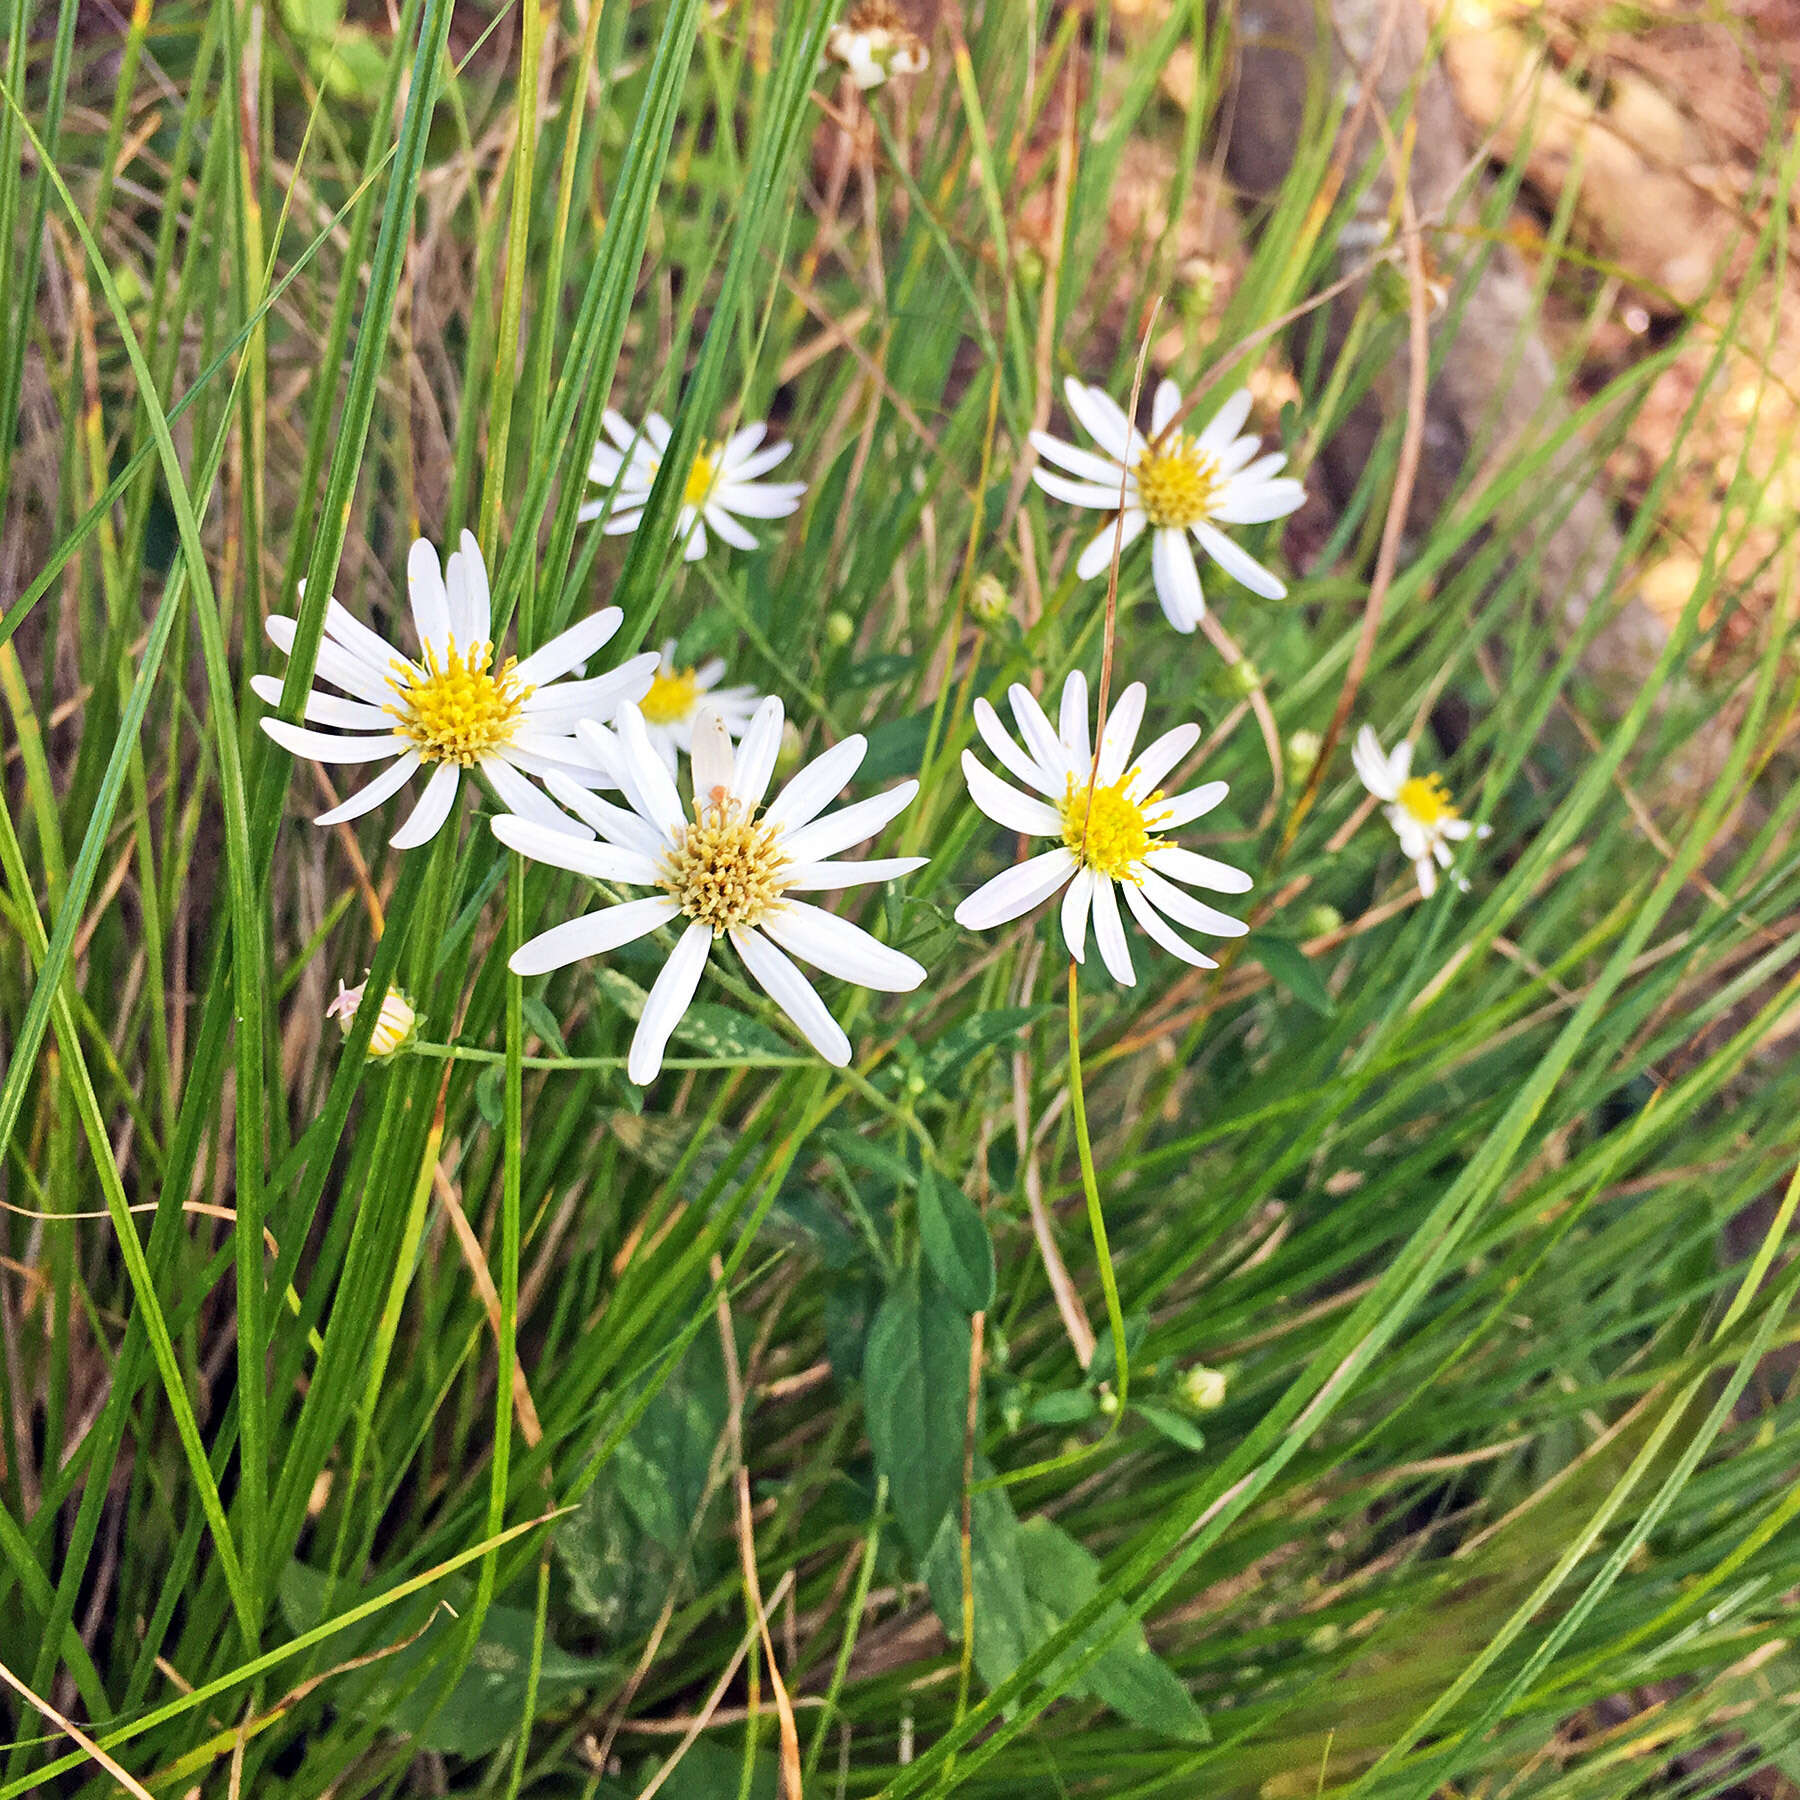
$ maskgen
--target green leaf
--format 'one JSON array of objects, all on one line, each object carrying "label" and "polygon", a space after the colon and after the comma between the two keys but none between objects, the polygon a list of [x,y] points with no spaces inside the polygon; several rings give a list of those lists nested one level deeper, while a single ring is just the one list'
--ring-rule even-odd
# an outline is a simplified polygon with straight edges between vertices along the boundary
[{"label": "green leaf", "polygon": [[960,1498],[966,1421],[971,1331],[968,1315],[928,1276],[910,1272],[883,1302],[868,1336],[864,1372],[867,1424],[877,1469],[888,1478],[890,1498],[903,1535],[917,1558],[925,1558],[942,1520]]},{"label": "green leaf", "polygon": [[1205,1447],[1205,1436],[1190,1420],[1171,1410],[1155,1404],[1133,1402],[1133,1407],[1145,1421],[1175,1444],[1190,1451],[1199,1452]]},{"label": "green leaf", "polygon": [[[701,1737],[688,1747],[658,1793],[662,1800],[739,1800],[744,1762],[740,1751]],[[777,1800],[779,1769],[774,1757],[764,1752],[754,1757],[746,1800]],[[646,1762],[636,1791],[640,1792],[669,1759],[664,1755]]]},{"label": "green leaf", "polygon": [[530,995],[523,998],[522,1007],[524,1022],[556,1056],[565,1056],[569,1054],[558,1022],[541,996]]},{"label": "green leaf", "polygon": [[674,1031],[673,1037],[702,1055],[729,1058],[791,1057],[797,1054],[796,1047],[750,1016],[725,1006],[707,1002],[692,1003]]},{"label": "green leaf", "polygon": [[1270,934],[1254,933],[1246,941],[1251,954],[1261,963],[1273,980],[1314,1011],[1327,1016],[1335,1011],[1335,1003],[1313,963],[1295,941]]},{"label": "green leaf", "polygon": [[927,708],[917,713],[878,724],[868,732],[868,748],[858,776],[863,782],[880,783],[898,776],[915,776],[919,774],[929,736],[932,712]]},{"label": "green leaf", "polygon": [[996,1283],[995,1257],[990,1235],[980,1211],[961,1189],[926,1166],[922,1169],[918,1186],[918,1217],[922,1249],[934,1275],[953,1299],[971,1314],[986,1310],[993,1300]]},{"label": "green leaf", "polygon": [[[970,1555],[974,1624],[973,1661],[984,1682],[993,1687],[1006,1678],[1042,1639],[1036,1612],[1026,1591],[1020,1554],[1018,1521],[1004,1488],[977,1489],[970,1502]],[[963,1629],[959,1510],[953,1510],[941,1523],[922,1570],[936,1612],[950,1640],[960,1643]],[[991,1472],[978,1463],[979,1473]]]},{"label": "green leaf", "polygon": [[1036,1020],[1058,1010],[1050,1006],[996,1009],[959,1024],[940,1036],[920,1059],[917,1070],[927,1089],[938,1089],[978,1053],[1014,1035]]},{"label": "green leaf", "polygon": [[1060,1390],[1039,1396],[1031,1402],[1027,1415],[1032,1422],[1043,1425],[1057,1426],[1081,1423],[1093,1417],[1098,1408],[1098,1402],[1092,1388]]},{"label": "green leaf", "polygon": [[[1150,1650],[1140,1623],[1126,1621],[1122,1607],[1110,1606],[1072,1655],[1109,1636],[1110,1646],[1087,1673],[1078,1691],[1090,1692],[1123,1717],[1147,1729],[1189,1742],[1208,1742],[1211,1735],[1202,1712],[1174,1673]],[[1100,1591],[1100,1569],[1095,1558],[1056,1524],[1040,1516],[1019,1529],[1018,1546],[1026,1591],[1037,1610],[1041,1642]]]}]

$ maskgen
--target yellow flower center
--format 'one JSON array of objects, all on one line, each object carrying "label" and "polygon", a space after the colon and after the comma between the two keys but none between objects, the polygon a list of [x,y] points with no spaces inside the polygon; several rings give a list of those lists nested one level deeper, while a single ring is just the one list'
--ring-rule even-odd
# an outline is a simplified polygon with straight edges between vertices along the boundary
[{"label": "yellow flower center", "polygon": [[731,929],[754,925],[781,902],[787,860],[780,849],[777,828],[745,816],[739,805],[722,786],[694,800],[694,824],[683,826],[659,871],[663,888],[674,898],[684,914],[711,927],[715,937]]},{"label": "yellow flower center", "polygon": [[1401,786],[1395,803],[1423,828],[1430,829],[1459,817],[1442,776],[1435,772],[1428,775],[1411,777]]},{"label": "yellow flower center", "polygon": [[646,722],[653,725],[671,725],[687,719],[697,705],[701,692],[693,667],[666,673],[659,667],[644,698],[639,704]]},{"label": "yellow flower center", "polygon": [[490,671],[492,644],[480,641],[461,653],[452,636],[442,662],[430,648],[425,653],[425,675],[397,662],[389,679],[400,703],[383,708],[398,720],[398,733],[409,740],[425,762],[454,762],[470,768],[485,754],[511,741],[521,720],[524,702],[534,690],[515,678],[516,659],[509,658],[496,674]]},{"label": "yellow flower center", "polygon": [[1138,458],[1135,471],[1140,504],[1153,528],[1186,528],[1208,517],[1220,486],[1216,462],[1186,435],[1178,433],[1166,441],[1145,449]]},{"label": "yellow flower center", "polygon": [[703,445],[687,476],[682,497],[684,505],[697,509],[705,504],[710,495],[716,479],[718,452]]},{"label": "yellow flower center", "polygon": [[1087,783],[1070,777],[1059,810],[1063,842],[1078,860],[1098,873],[1114,879],[1138,881],[1137,870],[1149,853],[1168,843],[1151,835],[1159,792],[1142,805],[1127,793],[1130,773],[1111,785],[1094,785],[1090,796]]}]

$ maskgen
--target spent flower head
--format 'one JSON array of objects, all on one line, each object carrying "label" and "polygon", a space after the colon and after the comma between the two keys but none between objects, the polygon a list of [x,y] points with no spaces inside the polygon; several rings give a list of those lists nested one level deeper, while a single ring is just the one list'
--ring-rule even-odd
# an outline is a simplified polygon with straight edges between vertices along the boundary
[{"label": "spent flower head", "polygon": [[[388,769],[314,822],[324,827],[356,818],[387,801],[424,765],[432,769],[423,793],[390,842],[403,850],[429,842],[450,816],[464,772],[478,769],[510,810],[552,825],[567,818],[526,779],[559,772],[590,781],[596,778],[589,751],[571,734],[579,718],[609,714],[620,701],[644,694],[658,659],[647,653],[593,678],[569,680],[616,633],[623,615],[615,606],[599,610],[522,659],[496,663],[487,572],[477,541],[466,530],[444,568],[427,540],[415,540],[407,562],[411,612],[421,652],[417,661],[405,655],[331,598],[314,672],[339,693],[315,687],[306,697],[304,719],[335,729],[323,732],[265,716],[264,731],[291,753],[330,765],[388,761]],[[284,654],[290,654],[298,626],[292,617],[271,615],[267,635]],[[269,704],[279,704],[283,683],[275,676],[257,675],[250,685]]]},{"label": "spent flower head", "polygon": [[678,938],[645,1003],[630,1049],[627,1073],[641,1085],[658,1074],[670,1035],[691,1003],[715,941],[727,937],[743,965],[826,1061],[842,1067],[850,1060],[850,1042],[792,956],[838,978],[881,991],[908,992],[925,979],[924,967],[847,920],[793,896],[890,880],[922,866],[923,858],[832,860],[877,833],[911,801],[919,785],[913,780],[829,814],[824,810],[856,772],[868,746],[861,735],[850,736],[805,766],[763,807],[783,736],[783,708],[778,698],[764,698],[735,749],[723,715],[704,707],[695,723],[691,760],[693,799],[686,807],[636,705],[622,707],[613,732],[589,723],[581,731],[614,769],[630,810],[614,806],[559,776],[551,789],[600,836],[595,844],[524,818],[498,816],[492,827],[503,843],[532,858],[601,880],[655,889],[650,896],[610,905],[550,928],[519,948],[509,966],[530,976],[618,948],[666,924],[678,927]]},{"label": "spent flower head", "polygon": [[[758,422],[743,427],[721,442],[703,444],[686,474],[675,532],[688,562],[706,555],[709,531],[731,547],[754,551],[759,542],[740,520],[785,518],[796,510],[805,491],[805,482],[772,482],[761,479],[790,455],[792,445],[781,441],[763,447],[768,425]],[[611,505],[603,529],[609,536],[635,532],[673,434],[670,424],[660,413],[650,412],[640,432],[614,409],[603,413],[604,438],[595,445],[588,469],[588,481],[611,491],[583,504],[577,516],[584,520],[596,518]]]},{"label": "spent flower head", "polygon": [[[1429,898],[1436,892],[1439,868],[1450,871],[1454,857],[1450,845],[1474,836],[1485,837],[1492,833],[1488,825],[1475,827],[1459,815],[1442,775],[1434,772],[1423,776],[1412,774],[1413,744],[1400,742],[1391,755],[1384,752],[1372,728],[1364,724],[1354,741],[1352,754],[1355,770],[1368,792],[1384,803],[1383,812],[1398,837],[1403,853],[1413,862],[1422,896]],[[1469,882],[1460,875],[1455,877],[1458,887],[1467,892]]]},{"label": "spent flower head", "polygon": [[1076,670],[1065,681],[1056,728],[1029,690],[1015,683],[1008,695],[1024,748],[1010,735],[985,697],[973,709],[979,733],[1000,764],[1034,793],[1027,794],[996,777],[968,750],[961,758],[971,797],[985,815],[1013,831],[1057,840],[1054,847],[992,878],[956,908],[956,922],[978,931],[1001,925],[1028,912],[1062,890],[1061,927],[1072,958],[1084,962],[1090,913],[1103,963],[1117,981],[1132,986],[1135,975],[1119,909],[1120,894],[1144,933],[1169,953],[1196,967],[1217,966],[1172,929],[1169,921],[1220,937],[1241,936],[1247,925],[1191,897],[1186,885],[1233,895],[1254,885],[1245,872],[1177,845],[1164,834],[1213,810],[1228,794],[1221,780],[1165,797],[1159,785],[1199,740],[1199,725],[1183,724],[1157,738],[1132,758],[1147,696],[1142,682],[1126,687],[1106,720],[1096,755],[1091,746],[1086,678]]},{"label": "spent flower head", "polygon": [[1087,580],[1108,569],[1116,539],[1126,549],[1147,529],[1151,532],[1153,583],[1166,616],[1177,631],[1192,633],[1206,608],[1191,537],[1222,568],[1251,591],[1271,599],[1285,596],[1286,586],[1219,528],[1273,521],[1294,512],[1305,500],[1300,482],[1278,475],[1287,460],[1280,451],[1258,458],[1259,438],[1241,434],[1253,402],[1248,388],[1235,392],[1194,435],[1176,428],[1182,393],[1171,380],[1160,381],[1153,399],[1151,433],[1147,440],[1104,391],[1069,378],[1064,389],[1070,412],[1099,447],[1099,454],[1036,430],[1029,441],[1054,469],[1034,468],[1034,481],[1052,497],[1111,515],[1077,560],[1077,577]]},{"label": "spent flower head", "polygon": [[919,73],[929,65],[929,53],[923,40],[892,0],[860,0],[831,28],[826,41],[826,54],[844,68],[857,88],[866,92],[882,85],[895,76]]}]

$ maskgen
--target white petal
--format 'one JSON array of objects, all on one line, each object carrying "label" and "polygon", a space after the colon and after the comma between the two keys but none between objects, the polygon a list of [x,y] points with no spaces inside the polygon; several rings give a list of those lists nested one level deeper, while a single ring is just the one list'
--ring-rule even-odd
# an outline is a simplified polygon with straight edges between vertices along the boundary
[{"label": "white petal", "polygon": [[1166,618],[1176,630],[1185,634],[1194,630],[1205,611],[1204,594],[1192,550],[1182,530],[1167,528],[1154,532],[1152,562],[1154,586]]},{"label": "white petal", "polygon": [[1043,459],[1086,482],[1110,488],[1116,506],[1121,487],[1125,485],[1126,466],[1116,459],[1111,461],[1040,431],[1030,433],[1029,441]]},{"label": "white petal", "polygon": [[1167,428],[1180,408],[1182,396],[1179,387],[1170,379],[1164,378],[1158,385],[1154,396],[1152,414],[1152,435],[1159,435]]},{"label": "white petal", "polygon": [[1133,682],[1124,689],[1111,709],[1102,733],[1098,760],[1097,779],[1101,785],[1110,786],[1125,774],[1141,723],[1147,695],[1144,682]]},{"label": "white petal", "polygon": [[[394,717],[380,707],[327,694],[315,689],[307,693],[302,717],[315,723],[351,730],[391,730]],[[257,696],[273,707],[279,705],[283,687],[281,678],[270,675],[254,675],[250,684]]]},{"label": "white petal", "polygon": [[1247,924],[1196,900],[1149,868],[1139,870],[1144,899],[1178,924],[1216,936],[1233,938],[1245,935],[1248,930]]},{"label": "white petal", "polygon": [[1061,821],[1056,811],[1044,802],[1023,795],[987,770],[970,751],[964,750],[961,759],[971,798],[987,817],[1011,830],[1039,837],[1057,837],[1061,830]]},{"label": "white petal", "polygon": [[515,677],[521,684],[542,687],[583,664],[616,633],[624,616],[618,607],[604,607],[551,639],[516,666]]},{"label": "white petal", "polygon": [[1065,679],[1059,711],[1058,734],[1075,770],[1085,770],[1091,767],[1093,758],[1089,728],[1089,697],[1085,674],[1079,670],[1072,670]]},{"label": "white petal", "polygon": [[[1030,756],[1022,751],[985,697],[977,697],[973,704],[974,719],[980,736],[1004,767],[1018,779],[1039,793],[1060,800],[1065,790],[1067,776],[1054,770],[1040,769]],[[1059,757],[1056,769],[1060,769],[1063,760]]]},{"label": "white petal", "polygon": [[[1285,467],[1287,460],[1285,453],[1277,451],[1251,461],[1247,454],[1242,467],[1232,472],[1234,478],[1228,487],[1235,488],[1240,484],[1257,487],[1271,481]],[[1242,444],[1253,446],[1259,440],[1243,439]]]},{"label": "white petal", "polygon": [[1410,740],[1404,740],[1397,744],[1389,759],[1389,768],[1397,788],[1403,786],[1410,777],[1415,750],[1414,743]]},{"label": "white petal", "polygon": [[634,704],[621,706],[615,720],[620,749],[613,772],[634,808],[666,834],[672,834],[686,819],[675,784],[649,741],[642,714]]},{"label": "white petal", "polygon": [[535,819],[553,830],[567,830],[585,836],[583,829],[572,821],[522,773],[511,766],[504,754],[492,754],[482,758],[478,766],[504,805],[512,812],[529,819]]},{"label": "white petal", "polygon": [[1121,507],[1123,482],[1116,482],[1110,486],[1078,481],[1041,468],[1033,469],[1033,480],[1040,489],[1054,498],[1073,505],[1113,512]]},{"label": "white petal", "polygon": [[707,537],[704,524],[698,516],[690,516],[690,510],[684,507],[678,516],[676,534],[678,540],[684,543],[684,560],[690,562],[697,561],[704,557],[707,547]]},{"label": "white petal", "polygon": [[812,821],[840,793],[854,775],[866,754],[866,738],[854,733],[796,772],[765,812],[765,821],[792,832]]},{"label": "white petal", "polygon": [[927,970],[913,958],[885,944],[854,923],[806,902],[788,901],[761,919],[760,929],[785,950],[829,974],[878,991],[910,992],[926,979]]},{"label": "white petal", "polygon": [[414,541],[409,554],[408,581],[413,619],[422,647],[443,659],[450,631],[448,600],[437,551],[426,539]]},{"label": "white petal", "polygon": [[375,809],[401,788],[420,766],[421,759],[416,751],[409,750],[389,767],[342,803],[316,818],[314,824],[321,826],[331,826],[355,819]]},{"label": "white petal", "polygon": [[389,839],[391,846],[402,851],[418,847],[434,838],[449,816],[460,786],[461,770],[458,764],[446,762],[438,765],[409,817]]},{"label": "white petal", "polygon": [[385,681],[391,676],[395,662],[409,665],[410,661],[377,633],[359,620],[333,597],[327,603],[325,633]]},{"label": "white petal", "polygon": [[797,510],[806,490],[803,483],[731,483],[721,483],[712,496],[712,503],[742,517],[772,520],[788,516]]},{"label": "white petal", "polygon": [[836,860],[816,861],[787,868],[782,875],[782,888],[789,893],[840,889],[894,880],[926,865],[929,859],[924,857],[896,857],[856,860]]},{"label": "white petal", "polygon": [[895,788],[847,806],[784,835],[781,846],[785,855],[795,863],[814,862],[834,855],[876,835],[913,800],[920,784],[914,779],[903,782]]},{"label": "white petal", "polygon": [[628,1077],[637,1085],[646,1085],[659,1073],[668,1039],[691,1002],[703,973],[712,941],[712,932],[709,926],[696,920],[685,929],[650,991],[631,1044],[627,1068]]},{"label": "white petal", "polygon": [[[759,704],[738,748],[731,790],[747,815],[754,813],[765,797],[780,751],[784,713],[782,702],[775,696],[767,696]],[[706,710],[722,717],[710,704]]]},{"label": "white petal", "polygon": [[[724,443],[718,460],[722,469],[736,469],[753,453],[766,436],[768,427],[766,422],[758,421],[741,427]],[[784,456],[790,446],[779,445]]]},{"label": "white petal", "polygon": [[679,914],[675,901],[664,894],[611,906],[564,922],[527,941],[510,957],[508,966],[519,975],[534,975],[554,970],[587,957],[602,954],[643,936]]},{"label": "white petal", "polygon": [[1288,516],[1305,503],[1305,489],[1297,480],[1284,479],[1232,485],[1217,505],[1211,509],[1211,517],[1220,524],[1252,524],[1268,522]]},{"label": "white petal", "polygon": [[1158,804],[1152,823],[1153,830],[1167,830],[1188,823],[1214,810],[1228,794],[1228,784],[1222,781],[1213,781],[1176,795]]},{"label": "white petal", "polygon": [[1131,790],[1137,798],[1146,799],[1160,784],[1164,778],[1189,752],[1199,740],[1200,728],[1196,723],[1188,723],[1174,728],[1151,742],[1135,760],[1131,772]]},{"label": "white petal", "polygon": [[801,971],[783,952],[756,931],[739,929],[729,933],[732,942],[753,977],[829,1064],[842,1068],[850,1062],[851,1043]]},{"label": "white petal", "polygon": [[1384,801],[1392,802],[1397,795],[1400,783],[1394,778],[1391,766],[1371,726],[1365,724],[1359,730],[1352,746],[1352,761],[1359,778],[1369,793]]},{"label": "white petal", "polygon": [[1008,689],[1008,699],[1026,749],[1048,779],[1060,778],[1065,787],[1068,780],[1078,775],[1085,779],[1088,769],[1076,767],[1067,747],[1055,731],[1037,698],[1023,684],[1015,683]]},{"label": "white petal", "polygon": [[490,641],[491,632],[491,595],[487,571],[478,542],[466,528],[461,534],[459,551],[452,556],[446,582],[452,628],[463,645]]},{"label": "white petal", "polygon": [[720,789],[728,794],[732,791],[735,760],[730,734],[721,716],[710,708],[701,710],[694,723],[690,748],[694,793],[697,801],[708,800]]},{"label": "white petal", "polygon": [[1254,885],[1253,878],[1247,873],[1223,862],[1178,846],[1169,846],[1149,853],[1145,860],[1149,867],[1175,880],[1221,893],[1233,894],[1248,892]]},{"label": "white petal", "polygon": [[660,413],[653,411],[647,415],[643,429],[643,436],[648,439],[659,455],[666,452],[672,437],[672,429],[668,421]]},{"label": "white petal", "polygon": [[731,547],[746,551],[753,551],[759,548],[759,541],[747,528],[738,523],[722,504],[716,500],[704,507],[704,516],[707,524],[720,540]]},{"label": "white petal", "polygon": [[640,432],[616,410],[609,407],[602,412],[602,427],[611,436],[621,452],[631,453],[640,443]]},{"label": "white petal", "polygon": [[1415,860],[1415,871],[1422,896],[1427,899],[1433,898],[1438,884],[1436,870],[1429,856],[1423,856]]},{"label": "white petal", "polygon": [[381,760],[404,753],[410,746],[408,738],[391,732],[370,736],[349,736],[308,730],[279,719],[264,717],[260,722],[265,732],[276,742],[293,754],[326,764],[354,764]]},{"label": "white petal", "polygon": [[1060,923],[1066,945],[1073,959],[1079,964],[1085,961],[1087,929],[1096,878],[1093,870],[1085,866],[1079,869],[1065,891],[1061,907]]},{"label": "white petal", "polygon": [[[397,700],[397,692],[390,680],[375,673],[365,660],[329,638],[321,638],[315,661],[315,674],[345,692],[377,706],[384,706]],[[284,654],[291,655],[296,633],[296,620],[273,614],[266,620],[266,631],[271,640]]]},{"label": "white petal", "polygon": [[1065,398],[1071,413],[1101,448],[1122,461],[1128,461],[1143,441],[1116,402],[1099,389],[1070,378],[1065,381]]},{"label": "white petal", "polygon": [[1216,968],[1218,964],[1182,939],[1143,897],[1135,883],[1125,883],[1124,889],[1125,900],[1138,924],[1153,941],[1166,951],[1192,966],[1203,968]]},{"label": "white petal", "polygon": [[1270,599],[1280,599],[1288,593],[1285,584],[1216,527],[1202,521],[1193,526],[1194,534],[1216,562],[1250,591]]},{"label": "white petal", "polygon": [[1076,577],[1081,580],[1091,579],[1110,567],[1116,539],[1121,557],[1143,532],[1148,522],[1146,515],[1135,507],[1128,507],[1124,516],[1122,530],[1111,520],[1083,550],[1076,564]]},{"label": "white petal", "polygon": [[1076,861],[1065,846],[1059,846],[1005,870],[980,887],[957,907],[954,916],[957,923],[970,930],[985,930],[1012,921],[1035,908],[1071,878],[1076,871]]},{"label": "white petal", "polygon": [[1252,408],[1252,396],[1248,388],[1240,388],[1227,399],[1197,437],[1197,446],[1202,450],[1216,454],[1237,438]]},{"label": "white petal", "polygon": [[597,879],[640,885],[655,885],[657,868],[649,857],[609,844],[603,844],[512,814],[500,814],[490,821],[496,839],[530,859]]},{"label": "white petal", "polygon": [[1454,841],[1462,841],[1470,837],[1473,827],[1469,821],[1461,818],[1448,818],[1440,822],[1439,830],[1446,839]]},{"label": "white petal", "polygon": [[1115,882],[1103,877],[1096,880],[1093,907],[1093,920],[1097,944],[1104,964],[1114,979],[1124,986],[1135,986],[1135,973],[1118,908]]},{"label": "white petal", "polygon": [[536,689],[523,703],[526,717],[553,730],[565,730],[584,717],[598,721],[610,719],[622,701],[640,702],[652,683],[657,657],[648,651],[603,674],[577,681],[555,681]]},{"label": "white petal", "polygon": [[755,480],[773,469],[787,458],[793,447],[791,443],[779,442],[745,458],[725,471],[728,478],[735,482]]},{"label": "white petal", "polygon": [[643,856],[655,863],[669,850],[668,838],[635,813],[613,805],[564,776],[553,773],[545,778],[551,793],[608,841]]},{"label": "white petal", "polygon": [[[635,531],[642,519],[641,503],[634,511],[629,508],[613,512],[607,519],[602,528],[603,535],[626,535]],[[590,516],[597,516],[602,507],[590,504]],[[634,500],[641,500],[641,496],[633,496]]]}]

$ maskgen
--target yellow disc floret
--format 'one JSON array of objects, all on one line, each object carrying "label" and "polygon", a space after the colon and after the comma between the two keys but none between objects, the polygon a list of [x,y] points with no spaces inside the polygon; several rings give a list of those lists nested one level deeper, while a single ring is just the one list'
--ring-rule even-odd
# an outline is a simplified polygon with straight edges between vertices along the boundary
[{"label": "yellow disc floret", "polygon": [[659,871],[662,885],[689,918],[711,926],[715,937],[735,928],[753,926],[782,901],[786,864],[776,828],[746,816],[724,787],[715,787],[709,795],[694,799],[694,822],[681,828]]},{"label": "yellow disc floret", "polygon": [[665,670],[660,666],[639,706],[646,722],[653,725],[670,725],[686,720],[696,707],[702,691],[696,679],[694,667]]},{"label": "yellow disc floret", "polygon": [[1413,776],[1403,783],[1396,798],[1396,804],[1422,827],[1429,830],[1459,816],[1442,776],[1434,772],[1425,776]]},{"label": "yellow disc floret", "polygon": [[509,658],[497,672],[491,671],[492,645],[481,641],[460,652],[452,635],[442,660],[431,648],[426,649],[424,675],[408,665],[396,664],[389,679],[399,702],[384,709],[398,719],[398,730],[427,762],[453,762],[470,768],[488,753],[511,742],[522,719],[523,706],[533,689],[516,681],[516,660]]},{"label": "yellow disc floret", "polygon": [[1220,486],[1216,461],[1185,434],[1176,435],[1143,450],[1134,468],[1139,502],[1152,528],[1186,528],[1208,517]]},{"label": "yellow disc floret", "polygon": [[1138,881],[1138,869],[1149,853],[1167,843],[1151,834],[1157,793],[1142,805],[1128,793],[1129,775],[1109,785],[1095,785],[1090,792],[1087,782],[1070,777],[1059,810],[1063,842],[1082,864],[1109,878]]},{"label": "yellow disc floret", "polygon": [[717,477],[718,450],[703,446],[690,469],[683,490],[683,504],[696,509],[701,508],[709,498]]}]

